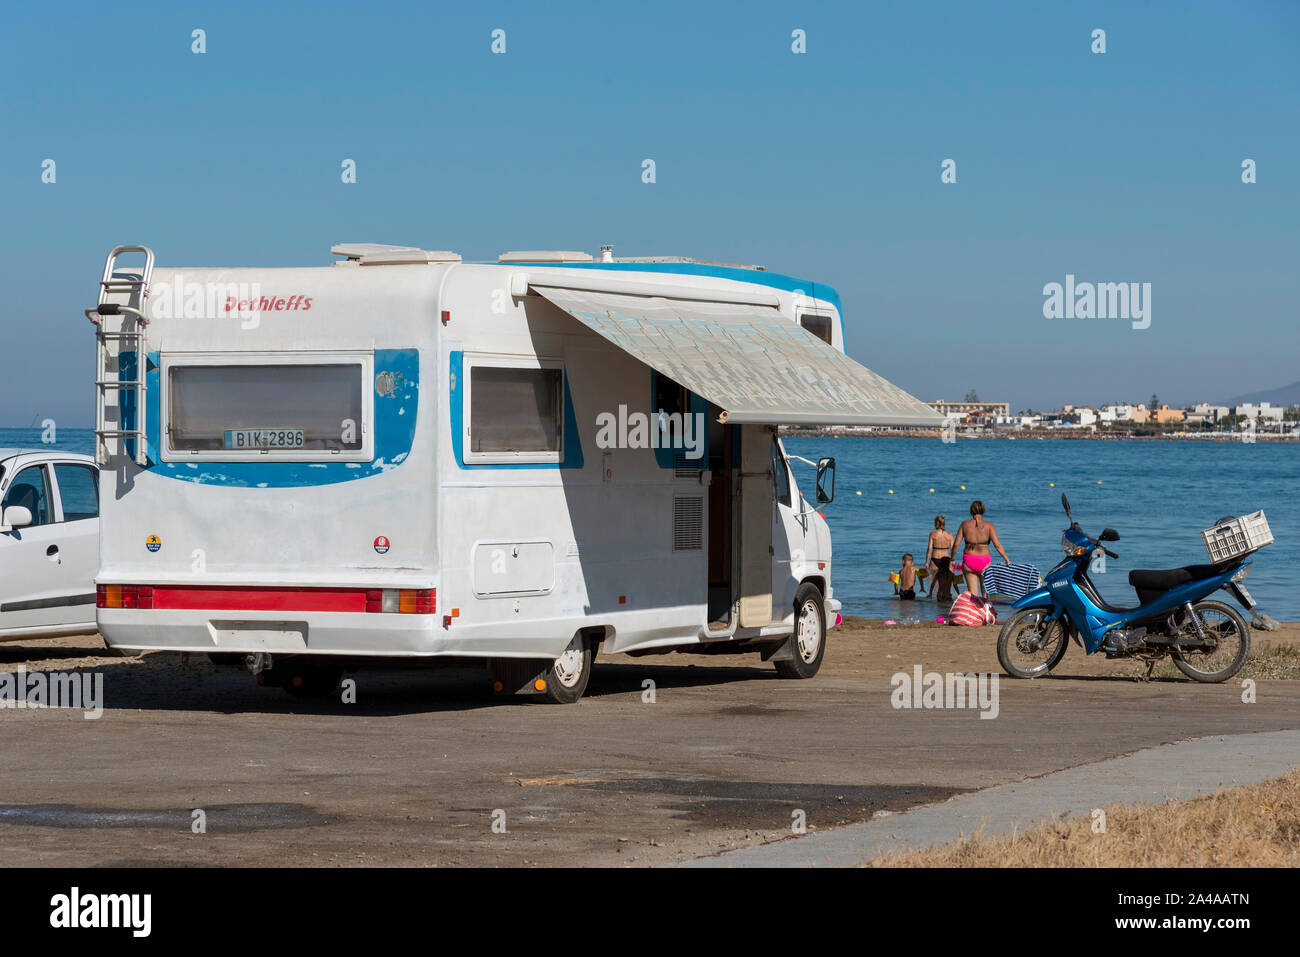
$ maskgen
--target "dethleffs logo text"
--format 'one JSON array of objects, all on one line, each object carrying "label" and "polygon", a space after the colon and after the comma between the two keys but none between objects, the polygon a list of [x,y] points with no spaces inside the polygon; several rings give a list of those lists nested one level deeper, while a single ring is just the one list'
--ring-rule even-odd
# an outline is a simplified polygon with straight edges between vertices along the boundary
[{"label": "dethleffs logo text", "polygon": [[147,314],[154,319],[202,319],[221,315],[242,320],[241,329],[253,329],[259,327],[261,314],[267,312],[307,311],[312,308],[313,298],[299,293],[283,296],[263,295],[260,283],[198,281],[188,280],[180,273],[175,273],[169,281],[151,283],[148,294]]},{"label": "dethleffs logo text", "polygon": [[228,313],[246,314],[251,313],[273,311],[294,311],[310,309],[313,301],[311,297],[304,296],[299,294],[288,297],[274,297],[260,296],[255,299],[240,299],[233,296],[226,299],[223,310]]}]

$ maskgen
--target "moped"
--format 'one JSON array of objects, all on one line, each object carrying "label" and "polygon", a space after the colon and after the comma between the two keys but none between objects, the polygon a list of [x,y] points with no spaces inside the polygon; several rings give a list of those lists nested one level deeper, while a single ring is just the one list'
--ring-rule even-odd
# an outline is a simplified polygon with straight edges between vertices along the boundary
[{"label": "moped", "polygon": [[1050,673],[1063,658],[1072,639],[1089,655],[1100,650],[1109,658],[1136,658],[1146,662],[1148,679],[1156,663],[1167,655],[1182,673],[1199,682],[1222,682],[1234,676],[1244,664],[1250,652],[1250,626],[1236,609],[1226,602],[1206,598],[1219,589],[1225,590],[1250,613],[1257,604],[1244,585],[1255,549],[1220,562],[1160,570],[1131,570],[1128,577],[1137,594],[1138,606],[1121,608],[1110,605],[1102,598],[1087,574],[1097,550],[1114,559],[1119,557],[1102,543],[1119,541],[1119,532],[1106,527],[1097,539],[1085,534],[1073,518],[1066,495],[1060,497],[1069,523],[1060,543],[1066,557],[1046,575],[1042,585],[1012,604],[1013,613],[999,633],[997,649],[1001,666],[1013,677],[1032,678]]}]

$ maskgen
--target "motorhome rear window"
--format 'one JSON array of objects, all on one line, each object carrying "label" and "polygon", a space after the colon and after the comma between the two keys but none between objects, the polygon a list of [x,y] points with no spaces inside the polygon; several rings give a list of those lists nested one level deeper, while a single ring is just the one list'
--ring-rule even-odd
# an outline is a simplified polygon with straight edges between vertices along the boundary
[{"label": "motorhome rear window", "polygon": [[364,447],[364,369],[361,363],[331,363],[237,364],[172,364],[167,374],[168,439],[170,452],[213,453],[303,457],[311,453],[337,454],[361,452]]},{"label": "motorhome rear window", "polygon": [[539,462],[557,462],[562,447],[563,369],[558,367],[475,364],[470,369],[469,423],[468,438],[469,460],[509,460]]},{"label": "motorhome rear window", "polygon": [[800,325],[827,344],[832,344],[832,317],[810,313],[804,313],[800,319]]}]

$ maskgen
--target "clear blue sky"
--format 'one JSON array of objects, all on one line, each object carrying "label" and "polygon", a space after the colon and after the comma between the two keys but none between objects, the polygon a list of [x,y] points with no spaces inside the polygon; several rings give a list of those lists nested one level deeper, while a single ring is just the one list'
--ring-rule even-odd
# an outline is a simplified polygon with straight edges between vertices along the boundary
[{"label": "clear blue sky", "polygon": [[[0,14],[0,210],[5,300],[0,341],[0,424],[23,425],[48,415],[72,427],[90,422],[93,336],[80,311],[93,302],[104,253],[117,242],[149,243],[164,265],[304,265],[329,263],[328,246],[345,240],[410,244],[488,259],[507,249],[615,247],[621,255],[669,253],[755,263],[838,287],[844,302],[850,354],[924,399],[960,397],[970,388],[1019,408],[1160,397],[1177,403],[1217,399],[1300,380],[1297,286],[1300,211],[1300,3],[607,3],[264,3],[6,4]],[[1134,332],[1126,322],[1044,320],[1042,286],[1070,273],[1082,280],[1152,282],[1152,327]],[[340,183],[342,159],[358,161],[358,184]],[[190,53],[192,29],[207,30],[207,54]],[[506,29],[507,54],[490,53],[492,29]],[[1092,29],[1106,29],[1107,53],[1090,53]],[[943,159],[957,161],[957,184],[939,182]],[[1256,160],[1258,183],[1242,185],[1241,161]],[[807,54],[790,52],[794,28],[807,31]],[[657,183],[641,183],[642,159],[657,161]],[[57,184],[41,183],[43,159],[56,159]]]}]

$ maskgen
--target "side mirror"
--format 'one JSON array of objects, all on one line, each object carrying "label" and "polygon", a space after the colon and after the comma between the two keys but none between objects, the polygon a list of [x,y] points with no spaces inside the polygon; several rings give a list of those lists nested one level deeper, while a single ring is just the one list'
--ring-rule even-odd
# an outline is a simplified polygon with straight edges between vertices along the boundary
[{"label": "side mirror", "polygon": [[1120,541],[1120,534],[1115,530],[1111,528],[1105,528],[1101,533],[1099,537],[1099,541]]},{"label": "side mirror", "polygon": [[816,487],[816,501],[819,506],[829,504],[833,501],[834,495],[836,460],[832,457],[824,457],[819,460],[817,468]]},{"label": "side mirror", "polygon": [[1061,502],[1068,519],[1073,521],[1070,506],[1066,494],[1062,492],[1061,498]]},{"label": "side mirror", "polygon": [[0,525],[10,529],[26,527],[32,525],[33,517],[30,510],[23,506],[11,506],[3,509],[3,514],[0,518]]}]

